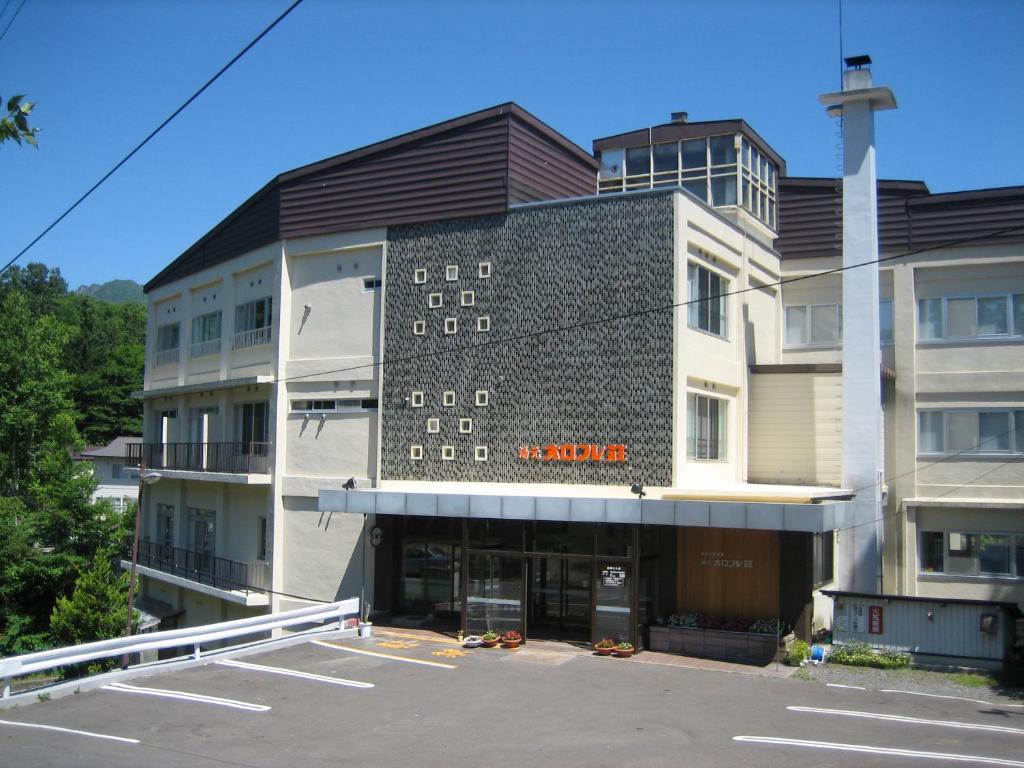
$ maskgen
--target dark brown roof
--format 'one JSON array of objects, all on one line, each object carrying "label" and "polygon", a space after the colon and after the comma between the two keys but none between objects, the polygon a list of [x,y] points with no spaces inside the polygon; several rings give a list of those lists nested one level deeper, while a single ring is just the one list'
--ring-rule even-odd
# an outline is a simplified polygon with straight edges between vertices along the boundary
[{"label": "dark brown roof", "polygon": [[[879,248],[882,253],[895,253],[946,244],[969,238],[985,237],[989,242],[1024,242],[1024,187],[1012,187],[934,194],[921,181],[879,180],[877,189]],[[785,259],[839,255],[842,248],[842,179],[786,177],[779,179],[779,236],[774,245]]]},{"label": "dark brown roof", "polygon": [[416,222],[505,212],[512,203],[595,194],[597,162],[585,151],[514,103],[509,102],[430,126],[288,171],[274,178],[145,285],[147,291],[281,239]]},{"label": "dark brown roof", "polygon": [[743,133],[758,149],[775,163],[781,175],[785,175],[786,167],[785,160],[755,131],[743,119],[674,123],[668,123],[596,139],[592,142],[595,156],[602,150],[623,148],[634,146],[730,133]]}]

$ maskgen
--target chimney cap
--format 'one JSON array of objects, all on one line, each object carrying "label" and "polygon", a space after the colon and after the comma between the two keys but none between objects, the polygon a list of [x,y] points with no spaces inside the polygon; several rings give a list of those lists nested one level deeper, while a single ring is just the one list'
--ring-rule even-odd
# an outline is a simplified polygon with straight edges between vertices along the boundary
[{"label": "chimney cap", "polygon": [[676,111],[671,113],[671,122],[675,124],[678,123],[688,123],[688,112],[684,111]]},{"label": "chimney cap", "polygon": [[859,55],[855,56],[847,57],[843,60],[847,66],[856,69],[860,69],[865,66],[870,65],[872,61],[869,55]]}]

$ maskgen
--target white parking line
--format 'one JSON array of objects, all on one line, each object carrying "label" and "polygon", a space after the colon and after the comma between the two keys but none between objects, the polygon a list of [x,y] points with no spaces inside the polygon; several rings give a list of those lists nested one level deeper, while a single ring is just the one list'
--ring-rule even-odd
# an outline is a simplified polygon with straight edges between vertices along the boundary
[{"label": "white parking line", "polygon": [[944,699],[958,700],[995,707],[1024,707],[1024,704],[993,702],[963,697],[901,690],[889,689],[882,689],[878,692],[912,695]]},{"label": "white parking line", "polygon": [[922,751],[874,746],[802,740],[773,737],[745,736],[735,736],[732,740],[742,742],[819,749],[882,755],[962,762],[967,762],[1024,768],[1024,762],[1000,758],[975,755]]},{"label": "white parking line", "polygon": [[828,683],[827,687],[841,688],[848,689],[862,690],[866,690],[866,688],[862,686],[846,685],[842,684]]},{"label": "white parking line", "polygon": [[409,658],[396,655],[351,648],[334,644],[329,642],[314,640],[312,644],[337,650],[341,650],[356,654],[428,666],[447,669],[458,669],[455,665],[425,660]]},{"label": "white parking line", "polygon": [[899,715],[835,709],[829,709],[794,706],[788,706],[787,710],[803,713],[832,715],[897,722],[906,724],[927,725],[951,728],[975,730],[1024,735],[1024,729],[998,725],[969,723],[958,721],[952,721],[932,720]]},{"label": "white parking line", "polygon": [[332,684],[365,689],[374,687],[374,684],[298,671],[289,669],[255,664],[234,660],[222,660],[215,663],[226,666],[257,671],[278,674]]},{"label": "white parking line", "polygon": [[210,704],[248,711],[260,712],[271,711],[270,706],[201,694],[129,685],[122,683],[114,683],[103,687],[103,689],[118,692],[131,693]]},{"label": "white parking line", "polygon": [[0,725],[4,725],[20,727],[40,729],[50,731],[66,733],[131,744],[138,744],[139,740],[73,729],[41,724],[0,720]]}]

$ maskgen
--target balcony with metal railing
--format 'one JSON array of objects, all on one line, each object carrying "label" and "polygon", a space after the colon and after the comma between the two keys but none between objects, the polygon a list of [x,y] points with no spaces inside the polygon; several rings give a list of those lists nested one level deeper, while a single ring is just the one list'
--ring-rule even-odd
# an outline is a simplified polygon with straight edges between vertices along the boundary
[{"label": "balcony with metal railing", "polygon": [[179,348],[173,348],[157,351],[155,355],[155,365],[158,367],[173,364],[179,362]]},{"label": "balcony with metal railing", "polygon": [[[210,553],[185,549],[144,539],[139,542],[137,563],[139,571],[143,576],[194,589],[245,605],[267,605],[271,581],[269,564],[263,561],[242,562],[214,556]],[[128,569],[131,562],[126,557],[121,566]]]},{"label": "balcony with metal railing", "polygon": [[260,475],[269,475],[272,450],[272,444],[268,442],[233,442],[169,443],[140,443],[126,445],[125,463],[132,466],[143,466],[148,470],[197,473],[210,473],[209,480],[218,480],[218,474],[230,477]]},{"label": "balcony with metal railing", "polygon": [[232,350],[240,350],[270,344],[272,337],[272,326],[265,326],[235,333],[232,338]]},{"label": "balcony with metal railing", "polygon": [[190,346],[190,358],[198,358],[219,355],[221,351],[221,338],[208,339],[210,340],[192,342]]}]

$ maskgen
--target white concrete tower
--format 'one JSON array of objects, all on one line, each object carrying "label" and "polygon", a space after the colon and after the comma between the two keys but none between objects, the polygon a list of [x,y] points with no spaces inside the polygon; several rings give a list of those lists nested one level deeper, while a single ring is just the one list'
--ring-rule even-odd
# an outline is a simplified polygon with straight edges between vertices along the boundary
[{"label": "white concrete tower", "polygon": [[878,253],[874,111],[897,108],[895,98],[889,87],[873,87],[867,56],[847,58],[842,91],[819,96],[829,115],[843,119],[844,170],[843,187],[843,278],[842,450],[841,469],[843,487],[856,491],[847,528],[839,533],[837,581],[840,589],[871,593],[881,592],[883,515],[881,493],[883,461],[879,319],[879,284]]}]

